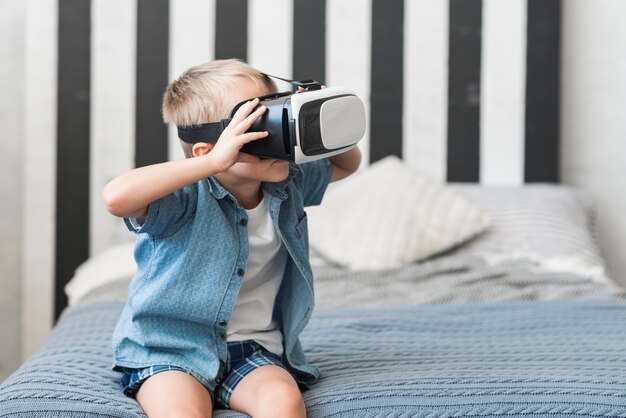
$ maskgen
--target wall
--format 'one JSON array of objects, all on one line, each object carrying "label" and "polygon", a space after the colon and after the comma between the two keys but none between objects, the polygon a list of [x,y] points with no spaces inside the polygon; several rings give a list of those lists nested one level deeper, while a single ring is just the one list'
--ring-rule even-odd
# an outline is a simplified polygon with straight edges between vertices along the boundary
[{"label": "wall", "polygon": [[0,195],[3,201],[0,210],[0,319],[0,382],[14,371],[23,359],[39,347],[44,340],[52,324],[55,215],[54,211],[56,156],[56,53],[57,15],[56,0],[29,0],[22,2],[0,0],[0,117]]},{"label": "wall", "polygon": [[562,94],[561,100],[562,138],[561,156],[562,162],[562,181],[588,191],[594,197],[599,217],[599,229],[602,249],[613,277],[626,286],[626,258],[623,253],[626,246],[626,169],[626,124],[624,118],[626,107],[626,27],[623,23],[623,18],[626,14],[626,2],[619,0],[568,0],[563,3]]},{"label": "wall", "polygon": [[24,38],[23,25],[25,9],[21,4],[13,5],[11,0],[0,0],[0,66],[0,158],[0,194],[2,201],[0,208],[0,289],[0,337],[1,344],[0,357],[0,379],[10,373],[19,364],[21,344],[20,326],[21,310],[21,265],[23,176],[21,166],[23,145],[22,141],[23,101],[22,93],[24,58]]}]

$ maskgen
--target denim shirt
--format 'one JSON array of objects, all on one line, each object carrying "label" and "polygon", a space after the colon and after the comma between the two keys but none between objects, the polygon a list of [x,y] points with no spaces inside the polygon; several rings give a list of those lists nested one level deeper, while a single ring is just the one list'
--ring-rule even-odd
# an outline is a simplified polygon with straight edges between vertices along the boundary
[{"label": "denim shirt", "polygon": [[[222,376],[227,358],[226,329],[244,276],[248,255],[247,214],[232,195],[210,176],[150,204],[146,218],[140,227],[136,227],[126,218],[127,227],[138,234],[134,255],[138,269],[129,287],[128,298],[113,335],[114,369],[148,367],[152,365],[170,365],[182,367],[212,391],[215,387],[215,380]],[[283,361],[304,388],[319,378],[319,370],[307,362],[298,338],[311,316],[314,303],[313,277],[308,257],[308,236],[305,206],[320,204],[332,172],[331,161],[324,159],[300,165],[290,164],[288,179],[278,183],[262,183],[270,215],[275,227],[289,254],[282,281],[276,298],[273,315],[283,335]]]}]

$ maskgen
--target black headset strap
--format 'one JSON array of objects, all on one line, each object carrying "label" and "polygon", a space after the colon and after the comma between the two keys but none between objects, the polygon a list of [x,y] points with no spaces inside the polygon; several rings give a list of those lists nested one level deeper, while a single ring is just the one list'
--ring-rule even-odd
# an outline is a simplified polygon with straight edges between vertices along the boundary
[{"label": "black headset strap", "polygon": [[178,137],[183,141],[187,143],[208,142],[214,142],[218,140],[221,134],[228,125],[232,119],[224,119],[219,122],[215,122],[199,125],[195,125],[188,127],[178,127]]},{"label": "black headset strap", "polygon": [[296,87],[302,87],[305,91],[316,90],[321,89],[321,84],[313,79],[307,80],[301,80],[299,81],[283,78],[265,73],[261,73],[268,77],[274,78],[291,84]]}]

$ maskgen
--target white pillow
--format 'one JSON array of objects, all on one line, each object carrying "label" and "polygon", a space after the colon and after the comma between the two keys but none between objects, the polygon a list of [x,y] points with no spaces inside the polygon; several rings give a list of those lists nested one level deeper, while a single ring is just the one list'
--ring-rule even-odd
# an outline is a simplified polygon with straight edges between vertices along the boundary
[{"label": "white pillow", "polygon": [[92,290],[100,286],[117,280],[128,279],[129,282],[135,274],[137,268],[134,257],[134,242],[118,244],[105,250],[97,255],[88,259],[84,262],[76,269],[75,274],[67,284],[64,289],[67,296],[69,306],[74,306],[86,295]]},{"label": "white pillow", "polygon": [[451,248],[473,237],[486,229],[490,221],[485,212],[442,185],[414,171],[396,157],[388,157],[373,164],[368,168],[330,187],[321,206],[307,208],[309,223],[309,237],[311,248],[330,261],[354,270],[367,270],[399,267],[428,257]]}]

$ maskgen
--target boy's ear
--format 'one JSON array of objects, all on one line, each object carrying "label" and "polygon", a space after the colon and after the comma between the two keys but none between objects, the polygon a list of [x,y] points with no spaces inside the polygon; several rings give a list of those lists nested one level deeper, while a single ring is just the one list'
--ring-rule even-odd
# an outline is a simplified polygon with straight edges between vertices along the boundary
[{"label": "boy's ear", "polygon": [[211,151],[214,146],[214,144],[210,143],[198,142],[193,145],[192,152],[195,157],[201,156],[206,154]]}]

